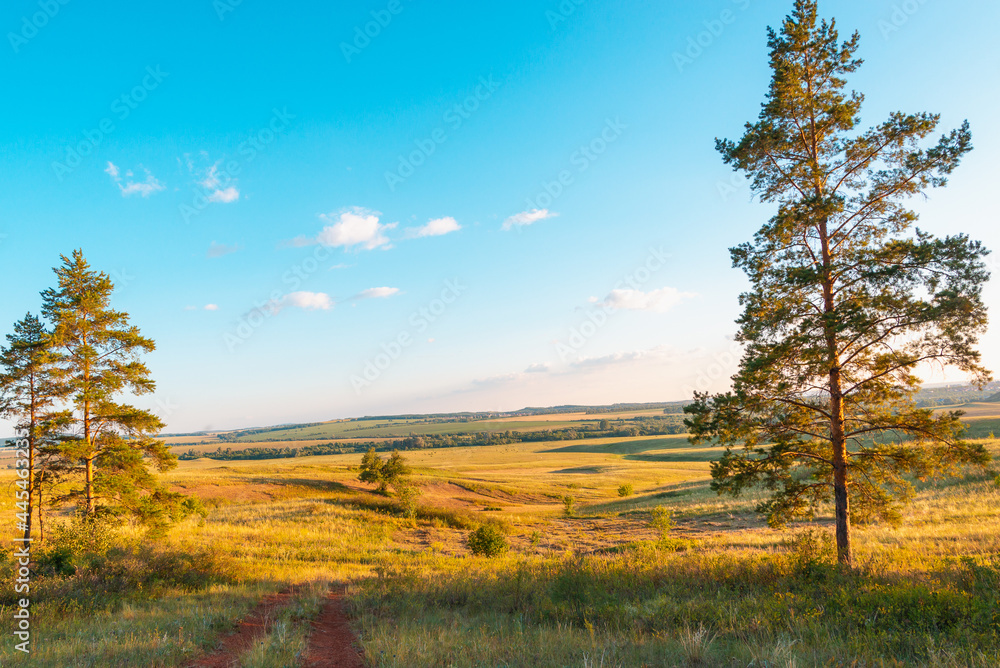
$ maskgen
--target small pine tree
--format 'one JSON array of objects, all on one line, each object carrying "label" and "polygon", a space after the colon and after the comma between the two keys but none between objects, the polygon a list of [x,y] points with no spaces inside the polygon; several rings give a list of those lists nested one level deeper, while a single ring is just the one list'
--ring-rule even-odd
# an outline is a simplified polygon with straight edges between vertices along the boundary
[{"label": "small pine tree", "polygon": [[39,458],[40,451],[52,444],[58,430],[65,423],[66,413],[55,409],[56,403],[66,395],[54,378],[58,356],[52,349],[51,334],[37,317],[29,313],[26,317],[14,325],[14,332],[6,337],[9,345],[0,352],[0,415],[13,418],[17,421],[17,428],[25,433],[28,477],[25,497],[18,502],[25,518],[23,536],[26,540],[31,538],[33,517],[36,507],[39,516],[40,538],[44,539],[43,505],[39,501],[41,486],[46,480]]}]

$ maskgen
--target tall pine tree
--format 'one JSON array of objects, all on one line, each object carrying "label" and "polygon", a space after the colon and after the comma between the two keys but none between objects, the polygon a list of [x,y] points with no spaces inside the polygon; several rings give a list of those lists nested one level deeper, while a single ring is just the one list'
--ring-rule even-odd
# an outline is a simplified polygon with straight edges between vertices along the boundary
[{"label": "tall pine tree", "polygon": [[816,1],[798,0],[779,31],[768,30],[772,81],[757,122],[748,124],[740,142],[719,140],[716,145],[727,163],[748,176],[761,201],[777,204],[777,212],[752,240],[731,250],[733,264],[748,275],[752,287],[743,296],[738,339],[746,349],[731,392],[714,396],[698,394],[686,420],[695,441],[714,439],[728,448],[723,458],[712,466],[714,490],[735,494],[761,484],[773,493],[760,507],[774,525],[814,513],[819,505],[833,501],[839,562],[851,564],[851,520],[899,520],[900,503],[912,493],[909,477],[926,478],[962,464],[983,464],[990,459],[982,445],[963,441],[959,412],[937,416],[915,405],[919,369],[930,364],[953,365],[981,385],[990,379],[975,346],[988,321],[980,293],[989,276],[983,261],[987,251],[963,234],[939,238],[912,228],[918,217],[904,205],[906,199],[942,185],[972,146],[968,123],[926,148],[920,144],[939,126],[938,115],[893,113],[885,123],[857,132],[863,95],[847,91],[845,77],[859,69],[858,34],[840,43],[835,21],[819,21]]},{"label": "tall pine tree", "polygon": [[137,327],[129,325],[128,314],[110,309],[110,298],[115,286],[106,274],[92,270],[78,249],[55,270],[59,287],[43,292],[43,313],[53,324],[52,343],[60,353],[60,381],[73,406],[73,433],[59,444],[62,456],[76,467],[83,479],[83,489],[74,489],[69,498],[79,501],[88,516],[94,517],[100,509],[118,513],[149,514],[149,501],[165,497],[148,465],[163,472],[176,466],[176,458],[156,436],[164,426],[155,414],[115,400],[122,394],[144,395],[156,389],[149,370],[139,357],[156,349],[153,341],[141,335]]}]

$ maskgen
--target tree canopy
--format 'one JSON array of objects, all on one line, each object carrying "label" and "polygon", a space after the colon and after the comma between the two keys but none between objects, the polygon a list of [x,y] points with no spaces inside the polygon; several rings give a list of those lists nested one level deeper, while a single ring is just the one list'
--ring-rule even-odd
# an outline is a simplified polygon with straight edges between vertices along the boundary
[{"label": "tree canopy", "polygon": [[686,410],[694,441],[716,440],[728,450],[712,468],[713,490],[735,494],[762,484],[772,495],[759,507],[774,525],[813,515],[821,504],[834,501],[839,561],[851,563],[850,521],[898,520],[900,505],[912,492],[910,477],[927,478],[962,464],[984,464],[990,459],[982,445],[961,440],[960,412],[938,415],[914,405],[920,370],[931,364],[956,367],[981,385],[991,379],[975,347],[988,322],[981,291],[988,278],[983,245],[960,233],[940,238],[914,227],[918,217],[905,202],[943,185],[973,146],[968,122],[924,146],[939,124],[938,114],[895,112],[875,127],[859,131],[863,94],[848,91],[846,77],[860,68],[858,33],[841,43],[835,21],[820,20],[815,0],[798,0],[779,30],[767,31],[772,79],[756,123],[748,123],[740,141],[716,140],[725,162],[746,175],[760,201],[776,205],[777,211],[750,241],[731,249],[733,264],[747,274],[752,287],[742,295],[738,339],[745,351],[731,391],[713,396],[700,393]]},{"label": "tree canopy", "polygon": [[117,401],[124,392],[142,396],[155,390],[155,384],[140,356],[155,349],[154,342],[129,323],[128,314],[111,309],[109,301],[115,286],[106,274],[91,269],[80,250],[76,250],[70,258],[62,256],[63,264],[55,269],[58,287],[43,291],[43,313],[53,324],[51,344],[60,354],[56,377],[72,403],[73,429],[59,445],[63,458],[80,470],[85,486],[70,493],[70,498],[80,498],[87,515],[95,515],[100,505],[109,511],[148,515],[150,498],[163,498],[164,494],[147,464],[162,472],[176,466],[176,458],[163,443],[155,438],[164,425],[154,413]]}]

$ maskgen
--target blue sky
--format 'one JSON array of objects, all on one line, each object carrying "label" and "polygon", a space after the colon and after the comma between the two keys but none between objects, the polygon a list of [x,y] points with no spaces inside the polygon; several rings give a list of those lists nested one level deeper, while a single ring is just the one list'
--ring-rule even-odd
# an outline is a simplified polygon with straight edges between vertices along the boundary
[{"label": "blue sky", "polygon": [[[730,267],[727,248],[749,238],[770,213],[722,163],[713,147],[715,136],[738,138],[743,124],[756,116],[768,79],[764,31],[790,11],[790,1],[622,2],[592,0],[486,3],[411,0],[281,5],[253,0],[202,0],[147,6],[141,3],[13,0],[0,8],[0,60],[6,92],[0,127],[0,278],[0,331],[39,306],[38,292],[51,285],[58,257],[79,247],[120,286],[114,300],[159,347],[147,360],[158,382],[157,394],[137,401],[162,415],[173,432],[412,411],[497,410],[536,405],[681,400],[694,388],[722,389],[735,364],[731,341],[743,277]],[[1000,249],[994,196],[999,178],[997,4],[968,1],[822,2],[821,12],[835,15],[843,33],[859,29],[866,66],[850,83],[867,95],[863,123],[876,124],[892,110],[941,112],[945,128],[971,120],[976,148],[945,189],[916,204],[925,228],[938,233],[965,231]],[[982,343],[987,364],[1000,369],[996,325]]]}]

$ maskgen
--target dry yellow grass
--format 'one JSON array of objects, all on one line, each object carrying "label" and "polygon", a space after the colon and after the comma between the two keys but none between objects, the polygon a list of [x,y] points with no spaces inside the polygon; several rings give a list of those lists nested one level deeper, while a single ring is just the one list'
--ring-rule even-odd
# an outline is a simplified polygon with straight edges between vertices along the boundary
[{"label": "dry yellow grass", "polygon": [[[719,451],[689,445],[683,437],[644,437],[405,452],[422,495],[416,523],[401,517],[391,500],[376,495],[356,480],[360,454],[264,461],[185,461],[164,477],[167,485],[206,500],[211,510],[204,524],[191,519],[172,529],[166,541],[180,549],[210,548],[227,554],[247,580],[239,587],[186,595],[180,592],[130,608],[125,616],[90,615],[48,620],[46,632],[70,649],[37,656],[35,665],[129,665],[108,647],[109,638],[127,636],[136,655],[151,657],[149,665],[170,665],[245,611],[248,599],[291,583],[330,581],[355,583],[351,591],[360,596],[363,582],[402,577],[421,584],[448,572],[486,578],[486,563],[470,558],[465,542],[470,526],[491,520],[507,527],[513,552],[497,565],[564,563],[566,559],[601,559],[625,565],[631,557],[614,551],[625,545],[657,538],[645,511],[662,504],[675,510],[675,537],[695,542],[697,555],[732,555],[733,560],[788,552],[788,533],[768,528],[751,512],[756,498],[718,498],[708,490],[709,462]],[[625,657],[605,665],[640,665],[626,662],[682,649],[682,637],[674,635],[658,640],[571,625],[528,625],[498,616],[495,627],[470,627],[445,615],[399,629],[396,619],[379,617],[359,602],[359,629],[374,666],[429,666],[456,651],[469,660],[454,665],[497,665],[494,660],[524,665],[600,665],[601,655]],[[894,572],[906,567],[919,579],[941,568],[942,559],[1000,553],[1000,487],[981,478],[922,486],[901,528],[857,527],[859,560],[890,560]],[[505,649],[521,639],[538,652],[540,664],[520,663]],[[738,650],[747,656],[752,644],[761,657],[779,653],[769,635]],[[0,520],[10,534],[13,509],[11,497],[0,499]],[[577,499],[577,517],[563,517],[563,495]],[[616,489],[629,482],[636,494],[622,499]],[[264,650],[259,649],[246,665],[262,665]],[[0,485],[9,484],[13,471],[1,470]],[[3,666],[14,659],[7,650],[0,650]],[[301,642],[301,630],[290,629],[291,636]],[[818,527],[829,527],[829,518],[821,518]],[[384,654],[395,645],[394,658]],[[1000,455],[996,440],[989,447]]]}]

